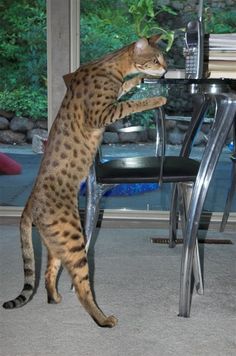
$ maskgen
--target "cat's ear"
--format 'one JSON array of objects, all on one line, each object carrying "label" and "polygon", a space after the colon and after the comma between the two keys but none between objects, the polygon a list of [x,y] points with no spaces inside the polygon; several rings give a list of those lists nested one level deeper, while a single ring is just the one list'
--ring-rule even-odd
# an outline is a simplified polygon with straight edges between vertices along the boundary
[{"label": "cat's ear", "polygon": [[150,45],[154,46],[161,40],[162,36],[162,34],[156,34],[158,35],[154,35],[148,38],[148,41]]},{"label": "cat's ear", "polygon": [[135,43],[134,52],[136,54],[142,53],[149,45],[148,40],[146,38],[142,38],[140,39]]}]

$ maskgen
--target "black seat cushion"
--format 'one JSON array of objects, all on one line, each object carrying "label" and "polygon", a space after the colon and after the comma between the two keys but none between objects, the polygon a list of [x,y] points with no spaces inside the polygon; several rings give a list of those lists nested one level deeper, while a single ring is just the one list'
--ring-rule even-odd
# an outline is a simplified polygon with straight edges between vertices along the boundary
[{"label": "black seat cushion", "polygon": [[[96,168],[97,182],[100,183],[112,184],[133,183],[145,183],[158,182],[160,177],[161,159],[160,157],[132,157],[128,158],[124,158],[111,160],[104,163],[98,162],[96,164]],[[173,182],[194,181],[198,172],[200,162],[189,158],[174,156],[166,156],[164,160],[163,178],[163,182]]]}]

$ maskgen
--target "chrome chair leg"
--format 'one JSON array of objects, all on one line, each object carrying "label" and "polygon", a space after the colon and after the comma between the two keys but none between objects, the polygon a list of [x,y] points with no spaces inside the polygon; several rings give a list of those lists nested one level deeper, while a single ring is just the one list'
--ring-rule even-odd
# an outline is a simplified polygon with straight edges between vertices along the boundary
[{"label": "chrome chair leg", "polygon": [[228,192],[226,203],[223,215],[222,221],[220,227],[220,232],[223,232],[227,223],[229,215],[233,201],[236,191],[236,159],[235,157],[235,162],[233,162],[231,177],[231,186]]},{"label": "chrome chair leg", "polygon": [[[197,95],[193,96],[193,109],[194,107],[192,118],[181,149],[180,156],[189,157],[195,136],[205,116],[205,114],[210,105],[212,101],[212,97],[202,94],[204,95]],[[178,200],[182,198],[178,196],[178,191],[175,183],[173,186],[172,193],[170,209],[170,218],[169,241],[169,247],[175,247],[176,243],[178,222],[178,212],[177,208],[178,204]]]},{"label": "chrome chair leg", "polygon": [[186,228],[184,231],[184,241],[182,253],[180,280],[180,290],[179,315],[185,317],[190,317],[191,293],[191,277],[193,260],[197,234],[201,213],[211,179],[212,177],[226,138],[235,118],[236,108],[236,95],[232,93],[228,95],[217,95],[218,107],[217,114],[210,133],[209,140],[206,146],[202,159],[196,181],[193,190],[189,208]]},{"label": "chrome chair leg", "polygon": [[198,239],[196,239],[196,242],[194,251],[193,266],[193,273],[195,281],[195,284],[196,290],[199,295],[203,295],[204,293],[204,288],[202,274],[200,259],[199,250],[199,246]]},{"label": "chrome chair leg", "polygon": [[176,245],[177,236],[178,222],[179,217],[178,206],[178,193],[177,184],[174,184],[172,189],[172,193],[170,207],[169,229],[169,246],[170,248],[174,248]]},{"label": "chrome chair leg", "polygon": [[[181,221],[183,237],[184,237],[184,232],[186,228],[186,226],[188,211],[192,193],[194,184],[193,182],[187,182],[185,183],[179,183],[178,186],[180,201],[180,209]],[[201,267],[199,252],[199,248],[198,239],[196,239],[196,242],[194,250],[193,265],[193,272],[195,285],[197,292],[197,293],[202,295],[204,292],[203,281]]]},{"label": "chrome chair leg", "polygon": [[96,181],[96,177],[95,168],[94,164],[90,167],[90,171],[87,180],[86,193],[86,197],[87,201],[86,204],[85,223],[85,227],[84,227],[86,239],[86,251],[88,252],[89,247],[91,242],[92,236],[98,220],[99,210],[99,204],[102,193],[100,189],[98,189],[99,186]]},{"label": "chrome chair leg", "polygon": [[109,184],[103,184],[97,183],[96,178],[95,165],[93,164],[90,169],[90,171],[87,180],[87,184],[86,197],[87,201],[86,203],[85,226],[85,234],[87,242],[86,243],[86,251],[88,252],[91,242],[94,231],[96,227],[99,215],[99,210],[100,202],[102,197],[108,190],[112,189],[115,185]]}]

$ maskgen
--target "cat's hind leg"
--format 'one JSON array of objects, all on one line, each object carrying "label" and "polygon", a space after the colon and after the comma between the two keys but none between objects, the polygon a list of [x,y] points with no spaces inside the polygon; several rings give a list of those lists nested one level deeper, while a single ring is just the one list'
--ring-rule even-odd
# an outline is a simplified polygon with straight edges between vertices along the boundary
[{"label": "cat's hind leg", "polygon": [[57,288],[57,278],[61,265],[61,260],[57,258],[52,255],[49,249],[48,250],[48,259],[47,268],[45,274],[45,285],[47,292],[48,303],[53,304],[55,304],[60,303],[61,299],[61,295],[58,293]]},{"label": "cat's hind leg", "polygon": [[[59,215],[53,224],[41,225],[39,229],[42,238],[51,255],[50,257],[49,264],[46,274],[47,275],[46,280],[50,287],[47,288],[50,297],[57,295],[55,284],[56,280],[55,266],[59,265],[59,260],[61,260],[62,264],[68,271],[72,279],[76,294],[85,309],[95,321],[99,325],[103,327],[112,327],[116,325],[117,319],[113,316],[106,316],[99,308],[96,303],[90,286],[89,277],[89,269],[85,247],[85,239],[82,230],[79,215],[78,213],[74,213],[65,217]],[[51,272],[52,268],[54,268],[54,272]]]},{"label": "cat's hind leg", "polygon": [[100,309],[95,302],[93,294],[90,286],[89,277],[89,268],[87,258],[87,254],[85,250],[85,245],[83,242],[81,245],[81,239],[76,240],[78,241],[73,241],[73,245],[65,254],[65,258],[62,259],[62,264],[66,267],[68,271],[71,276],[76,295],[85,309],[95,321],[99,326],[106,327],[114,327],[117,323],[117,319],[113,316],[106,316]]}]

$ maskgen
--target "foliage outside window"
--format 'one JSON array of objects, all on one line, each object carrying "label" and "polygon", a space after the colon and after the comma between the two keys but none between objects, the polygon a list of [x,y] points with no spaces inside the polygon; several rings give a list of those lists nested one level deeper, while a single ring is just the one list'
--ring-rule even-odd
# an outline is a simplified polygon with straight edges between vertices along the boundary
[{"label": "foliage outside window", "polygon": [[46,78],[47,74],[46,57],[46,4],[44,0],[1,0],[0,7],[0,16],[1,20],[0,35],[0,108],[8,111],[12,111],[17,115],[28,116],[34,118],[47,118],[47,83]]},{"label": "foliage outside window", "polygon": [[[190,6],[190,1],[182,0],[173,2],[164,0],[109,0],[97,0],[85,1],[81,0],[81,37],[81,64],[90,61],[134,41],[139,37],[148,36],[154,33],[163,33],[165,39],[173,39],[175,33],[175,41],[178,45],[179,36],[183,38],[184,34],[183,30],[188,22],[197,16],[197,12],[195,3]],[[219,9],[217,2],[213,5],[211,1],[205,1],[204,19],[205,33],[232,33],[236,32],[236,10],[233,6],[225,5]],[[182,53],[183,47],[178,46],[178,51]],[[167,56],[172,57],[174,52],[171,51]]]},{"label": "foliage outside window", "polygon": [[[46,0],[0,0],[0,16],[1,20],[0,33],[0,109],[13,112],[18,115],[36,118],[47,118],[46,42]],[[170,45],[175,31],[175,39],[174,44],[168,54],[169,66],[174,67],[181,67],[182,44],[183,32],[176,30],[184,27],[196,12],[195,4],[189,1],[181,0],[172,2],[168,0],[81,0],[81,63],[90,61],[134,41],[140,36],[148,36],[154,33],[161,33]],[[236,11],[233,6],[227,5],[222,1],[217,2],[205,1],[205,32],[214,33],[225,33],[236,32]],[[217,5],[221,6],[220,10]]]},{"label": "foliage outside window", "polygon": [[98,57],[104,54],[112,51],[134,41],[139,37],[146,37],[158,33],[163,34],[163,39],[167,41],[167,50],[170,49],[174,39],[174,31],[170,29],[167,25],[162,26],[158,21],[158,16],[162,13],[170,14],[174,16],[177,14],[170,6],[163,5],[159,6],[154,0],[139,0],[135,1],[129,0],[110,1],[102,0],[97,0],[88,2],[82,1],[81,4],[81,45],[82,49],[81,54],[81,63],[87,62],[94,59],[94,54]]},{"label": "foliage outside window", "polygon": [[222,33],[235,33],[236,31],[236,9],[222,9],[222,12],[219,8],[218,11],[211,9],[211,7],[210,6],[206,6],[204,13],[204,24],[206,33],[214,33],[218,34]]}]

